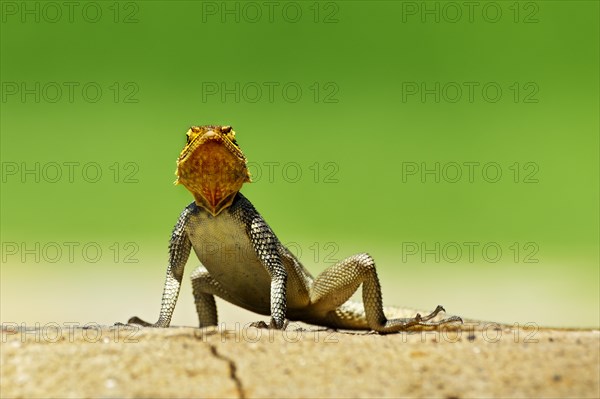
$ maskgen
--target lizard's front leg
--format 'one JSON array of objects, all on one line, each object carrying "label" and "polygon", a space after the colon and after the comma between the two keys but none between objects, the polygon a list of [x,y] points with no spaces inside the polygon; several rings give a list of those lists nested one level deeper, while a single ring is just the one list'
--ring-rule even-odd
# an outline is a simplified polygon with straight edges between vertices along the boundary
[{"label": "lizard's front leg", "polygon": [[161,327],[169,327],[178,296],[185,265],[188,259],[191,249],[191,243],[186,232],[186,228],[190,213],[192,212],[193,206],[187,206],[180,216],[171,236],[169,251],[169,263],[162,297],[160,314],[157,322],[153,324],[147,322],[135,316],[129,319],[128,324],[139,324],[144,326]]},{"label": "lizard's front leg", "polygon": [[[248,233],[252,242],[256,255],[271,277],[270,294],[270,305],[271,319],[269,328],[283,329],[285,326],[285,321],[287,305],[286,289],[287,281],[287,272],[278,252],[278,239],[263,219],[259,215],[250,224]],[[255,326],[263,327],[260,323],[255,323]]]},{"label": "lizard's front leg", "polygon": [[[387,319],[383,311],[382,297],[380,285],[373,259],[367,254],[359,254],[348,258],[331,267],[318,276],[310,290],[310,302],[315,312],[323,314],[338,328],[367,328],[382,333],[398,332],[416,326],[438,326],[454,322],[463,322],[460,318],[455,316],[436,322],[426,323],[444,309],[439,305],[431,314],[424,316],[418,314],[413,318]],[[348,300],[361,284],[364,308],[364,316],[360,316],[361,320],[356,320],[356,316],[352,311],[345,315],[343,304]]]}]

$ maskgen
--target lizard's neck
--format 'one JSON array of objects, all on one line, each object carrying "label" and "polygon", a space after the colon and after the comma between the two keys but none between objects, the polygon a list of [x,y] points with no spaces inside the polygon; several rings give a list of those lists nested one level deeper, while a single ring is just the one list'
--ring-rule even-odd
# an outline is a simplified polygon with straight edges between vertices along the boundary
[{"label": "lizard's neck", "polygon": [[193,193],[196,205],[205,210],[209,213],[214,217],[218,216],[222,211],[231,206],[236,197],[240,193],[236,191],[225,196],[221,198],[219,193],[212,192],[207,196],[199,194]]}]

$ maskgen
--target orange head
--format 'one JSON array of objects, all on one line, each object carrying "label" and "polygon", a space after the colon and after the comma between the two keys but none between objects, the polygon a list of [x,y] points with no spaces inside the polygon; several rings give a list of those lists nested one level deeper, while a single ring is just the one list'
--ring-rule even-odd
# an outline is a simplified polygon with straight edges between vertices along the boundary
[{"label": "orange head", "polygon": [[208,126],[192,126],[187,133],[187,142],[177,161],[176,180],[175,184],[182,184],[193,194],[196,204],[216,216],[231,204],[235,196],[245,182],[251,182],[245,156],[239,147],[235,139],[235,133],[230,126]]}]

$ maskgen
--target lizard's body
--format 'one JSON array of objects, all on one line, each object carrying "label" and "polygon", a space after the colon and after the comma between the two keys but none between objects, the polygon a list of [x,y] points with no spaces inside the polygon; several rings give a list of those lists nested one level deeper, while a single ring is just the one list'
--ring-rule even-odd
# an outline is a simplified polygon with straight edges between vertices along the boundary
[{"label": "lizard's body", "polygon": [[[282,244],[248,199],[238,192],[242,184],[249,181],[245,158],[236,143],[233,130],[227,126],[192,127],[188,133],[188,142],[178,161],[177,180],[194,194],[195,200],[181,214],[171,237],[169,263],[159,320],[153,325],[163,327],[169,326],[179,291],[184,268],[192,248],[202,264],[192,274],[193,291],[201,327],[217,325],[217,313],[214,295],[238,306],[263,315],[271,315],[271,327],[283,328],[285,318],[333,328],[375,330],[379,332],[396,332],[415,326],[437,326],[462,320],[455,316],[436,322],[426,323],[444,309],[440,305],[429,316],[388,320],[383,312],[380,286],[373,259],[367,254],[354,255],[329,268],[315,279],[291,252]],[[362,283],[364,308],[348,300]],[[151,325],[134,316],[129,323]]]}]

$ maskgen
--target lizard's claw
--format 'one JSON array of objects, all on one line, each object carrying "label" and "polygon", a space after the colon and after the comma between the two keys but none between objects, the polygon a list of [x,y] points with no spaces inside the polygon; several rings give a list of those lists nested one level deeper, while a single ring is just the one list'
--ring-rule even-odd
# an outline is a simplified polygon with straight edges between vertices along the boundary
[{"label": "lizard's claw", "polygon": [[418,323],[418,325],[431,327],[442,326],[453,323],[458,322],[462,325],[464,323],[461,317],[457,316],[453,316],[440,320],[436,322],[426,322],[434,318],[437,314],[441,312],[446,312],[442,305],[438,305],[434,311],[424,317],[417,313],[415,319]]},{"label": "lizard's claw", "polygon": [[114,323],[114,326],[133,326],[131,325],[139,326],[148,327],[153,325],[142,320],[137,317],[133,316],[135,317],[130,318],[127,323],[123,323],[119,322]]},{"label": "lizard's claw", "polygon": [[272,321],[268,325],[263,321],[254,322],[250,324],[250,327],[260,328],[267,329],[278,329],[285,330],[289,324],[289,320],[285,320],[282,326],[278,327],[273,319],[270,320]]},{"label": "lizard's claw", "polygon": [[250,328],[251,327],[262,329],[267,329],[270,327],[265,322],[261,320],[261,321],[253,322],[250,324]]},{"label": "lizard's claw", "polygon": [[441,320],[444,324],[449,323],[455,322],[459,322],[460,324],[464,324],[464,322],[462,318],[458,316],[454,316]]},{"label": "lizard's claw", "polygon": [[136,316],[129,318],[127,325],[128,324],[132,324],[139,325],[145,327],[160,327],[156,324],[149,323],[141,319]]}]

